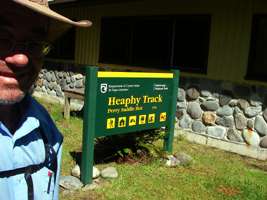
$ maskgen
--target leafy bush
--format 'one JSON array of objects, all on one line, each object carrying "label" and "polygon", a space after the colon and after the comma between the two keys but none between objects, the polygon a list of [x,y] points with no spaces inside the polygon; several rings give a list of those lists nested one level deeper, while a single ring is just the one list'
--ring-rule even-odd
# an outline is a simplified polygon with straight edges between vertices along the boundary
[{"label": "leafy bush", "polygon": [[128,134],[120,135],[116,135],[98,138],[96,142],[96,151],[102,151],[102,156],[98,156],[104,162],[113,160],[121,163],[126,162],[130,163],[141,162],[147,162],[155,158],[161,157],[163,154],[162,148],[155,144],[155,142],[161,139],[164,139],[165,134],[165,130],[150,130],[146,131],[138,132]]}]

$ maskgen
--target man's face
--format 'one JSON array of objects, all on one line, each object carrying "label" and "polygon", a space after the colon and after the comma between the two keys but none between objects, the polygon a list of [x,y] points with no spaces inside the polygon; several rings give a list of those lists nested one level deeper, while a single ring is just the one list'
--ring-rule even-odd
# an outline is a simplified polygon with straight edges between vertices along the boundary
[{"label": "man's face", "polygon": [[47,19],[27,9],[15,4],[11,1],[4,0],[4,4],[0,12],[0,105],[7,104],[12,104],[20,101],[31,87],[37,78],[41,68],[42,60],[41,56],[36,56],[34,51],[39,49],[36,45],[45,40],[46,33]]}]

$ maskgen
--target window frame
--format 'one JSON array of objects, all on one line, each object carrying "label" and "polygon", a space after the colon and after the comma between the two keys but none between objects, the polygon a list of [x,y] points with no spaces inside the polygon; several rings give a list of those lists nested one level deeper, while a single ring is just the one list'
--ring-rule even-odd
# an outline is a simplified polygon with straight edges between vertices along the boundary
[{"label": "window frame", "polygon": [[[267,24],[267,14],[254,14],[252,17],[251,35],[250,40],[248,60],[245,78],[245,80],[253,80],[266,82],[267,71],[266,73],[264,73],[261,71],[259,71],[255,72],[255,67],[256,57],[255,59],[258,50],[257,49],[257,41],[260,30],[259,31],[260,27],[259,24],[261,19],[265,18]],[[256,70],[260,70],[261,67],[257,67],[259,68]],[[265,66],[263,65],[261,66],[263,67]]]}]

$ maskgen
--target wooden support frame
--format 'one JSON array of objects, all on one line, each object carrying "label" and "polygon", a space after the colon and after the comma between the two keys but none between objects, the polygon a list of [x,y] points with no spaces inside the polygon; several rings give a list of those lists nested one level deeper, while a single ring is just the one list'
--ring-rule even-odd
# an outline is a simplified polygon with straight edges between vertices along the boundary
[{"label": "wooden support frame", "polygon": [[84,100],[84,89],[67,89],[69,90],[64,90],[64,97],[65,95],[64,104],[64,117],[65,119],[69,119],[70,117],[70,103],[71,99],[75,99]]}]

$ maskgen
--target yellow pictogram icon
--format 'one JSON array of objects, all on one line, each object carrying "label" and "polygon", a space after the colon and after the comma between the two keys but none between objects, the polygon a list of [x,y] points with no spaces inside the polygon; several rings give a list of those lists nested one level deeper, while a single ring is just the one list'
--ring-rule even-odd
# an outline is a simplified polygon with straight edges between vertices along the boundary
[{"label": "yellow pictogram icon", "polygon": [[160,117],[159,121],[162,122],[166,121],[166,112],[162,112],[161,114],[160,112]]},{"label": "yellow pictogram icon", "polygon": [[129,119],[129,126],[135,126],[136,124],[136,116],[130,116]]},{"label": "yellow pictogram icon", "polygon": [[126,127],[126,117],[119,117],[118,120],[118,127],[122,128],[120,127]]},{"label": "yellow pictogram icon", "polygon": [[145,124],[146,122],[146,115],[139,115],[139,124]]},{"label": "yellow pictogram icon", "polygon": [[106,128],[109,129],[115,128],[115,118],[111,118],[107,119],[107,121]]},{"label": "yellow pictogram icon", "polygon": [[154,123],[155,121],[155,114],[149,114],[148,117],[148,123]]}]

